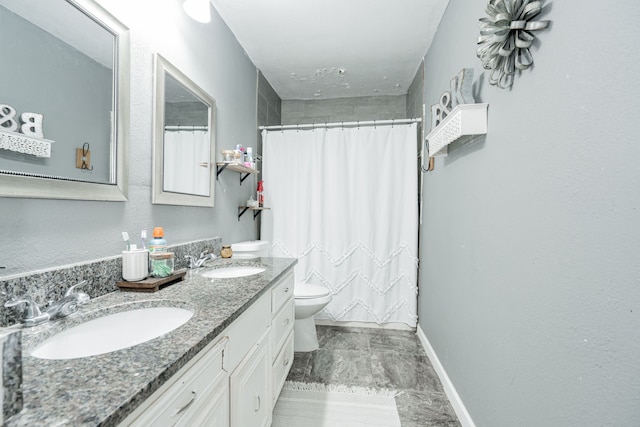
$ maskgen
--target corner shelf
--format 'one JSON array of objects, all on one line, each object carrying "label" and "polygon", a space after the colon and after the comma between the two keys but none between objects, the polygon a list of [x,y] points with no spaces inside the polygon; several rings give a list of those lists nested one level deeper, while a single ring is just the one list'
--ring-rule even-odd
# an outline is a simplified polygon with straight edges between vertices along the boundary
[{"label": "corner shelf", "polygon": [[255,207],[243,206],[239,206],[238,209],[238,222],[240,219],[247,210],[252,210],[253,212],[253,216],[254,220],[258,217],[263,210],[268,210],[271,208],[263,207]]},{"label": "corner shelf", "polygon": [[237,163],[217,162],[217,170],[216,181],[219,176],[225,169],[228,170],[240,173],[240,184],[241,186],[243,181],[250,175],[259,173],[259,171],[255,169],[247,167],[241,164]]},{"label": "corner shelf", "polygon": [[479,103],[475,104],[458,104],[425,138],[428,142],[428,151],[430,157],[447,155],[447,146],[455,141],[461,140],[465,141],[470,139],[474,136],[487,133],[487,112],[489,103]]}]

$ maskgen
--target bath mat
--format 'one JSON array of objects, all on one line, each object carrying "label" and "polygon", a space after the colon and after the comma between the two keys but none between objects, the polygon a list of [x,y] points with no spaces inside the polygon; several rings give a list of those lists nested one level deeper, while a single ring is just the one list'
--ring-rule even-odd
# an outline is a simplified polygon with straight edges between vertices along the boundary
[{"label": "bath mat", "polygon": [[400,427],[400,421],[394,397],[398,393],[391,390],[379,390],[360,387],[353,387],[312,383],[291,382],[287,381],[282,390],[274,410],[272,427]]}]

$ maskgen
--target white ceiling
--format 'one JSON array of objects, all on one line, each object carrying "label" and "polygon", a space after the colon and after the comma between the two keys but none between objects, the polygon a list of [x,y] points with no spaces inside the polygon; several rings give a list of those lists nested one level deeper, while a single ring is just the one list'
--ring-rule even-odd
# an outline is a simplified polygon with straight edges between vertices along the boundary
[{"label": "white ceiling", "polygon": [[449,0],[210,0],[253,62],[262,72],[283,100],[298,99],[323,99],[364,96],[399,95],[405,94],[430,44]]}]

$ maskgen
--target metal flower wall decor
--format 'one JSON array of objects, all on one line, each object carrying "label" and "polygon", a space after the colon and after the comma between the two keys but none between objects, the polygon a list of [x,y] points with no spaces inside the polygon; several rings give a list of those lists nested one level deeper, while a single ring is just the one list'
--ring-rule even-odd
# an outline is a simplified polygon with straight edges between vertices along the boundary
[{"label": "metal flower wall decor", "polygon": [[529,47],[533,44],[534,38],[532,31],[548,28],[549,21],[536,21],[532,20],[542,11],[542,1],[520,0],[489,0],[486,9],[489,18],[480,18],[480,34],[478,41],[477,57],[481,59],[484,69],[491,70],[489,78],[490,84],[505,89],[512,87],[516,70],[526,70],[534,63]]}]

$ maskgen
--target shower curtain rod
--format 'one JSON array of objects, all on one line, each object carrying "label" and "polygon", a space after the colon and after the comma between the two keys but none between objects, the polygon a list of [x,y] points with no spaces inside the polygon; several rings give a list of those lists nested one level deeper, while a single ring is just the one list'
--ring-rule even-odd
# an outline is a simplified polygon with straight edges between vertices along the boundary
[{"label": "shower curtain rod", "polygon": [[275,130],[298,129],[313,128],[311,129],[320,128],[336,127],[353,126],[366,126],[389,125],[402,124],[419,123],[423,120],[420,118],[412,118],[410,119],[402,119],[380,120],[347,122],[319,123],[288,125],[259,126],[259,130]]},{"label": "shower curtain rod", "polygon": [[188,131],[207,131],[209,127],[205,126],[195,125],[188,126],[182,125],[184,126],[165,126],[164,130],[167,131],[181,131],[183,130]]}]

